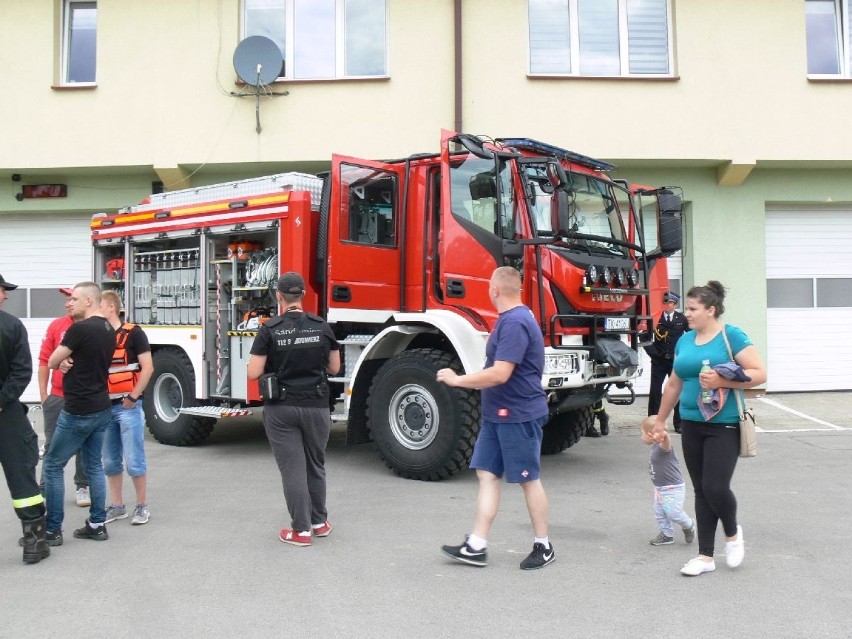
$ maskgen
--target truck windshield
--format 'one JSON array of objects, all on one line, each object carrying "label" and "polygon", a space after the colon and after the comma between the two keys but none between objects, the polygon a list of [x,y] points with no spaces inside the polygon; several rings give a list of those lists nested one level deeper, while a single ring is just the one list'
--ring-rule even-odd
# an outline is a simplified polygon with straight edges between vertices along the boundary
[{"label": "truck windshield", "polygon": [[[555,193],[547,178],[544,164],[529,164],[524,167],[524,175],[526,179],[533,225],[538,236],[562,236],[564,244],[581,247],[592,252],[616,255],[626,255],[626,248],[613,243],[610,239],[625,240],[625,234],[617,201],[609,184],[593,177],[572,172],[569,176],[571,187],[567,194]],[[592,237],[570,238],[571,233]]]}]

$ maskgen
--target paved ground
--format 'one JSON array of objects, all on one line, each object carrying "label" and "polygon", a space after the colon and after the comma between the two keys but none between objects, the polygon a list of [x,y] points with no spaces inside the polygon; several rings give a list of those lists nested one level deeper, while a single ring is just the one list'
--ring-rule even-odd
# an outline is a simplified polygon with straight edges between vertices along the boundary
[{"label": "paved ground", "polygon": [[[66,543],[40,564],[25,567],[15,542],[20,528],[8,507],[0,519],[0,637],[258,637],[291,635],[337,637],[502,637],[531,636],[660,637],[850,637],[849,612],[852,602],[849,495],[852,490],[852,393],[784,394],[753,399],[761,428],[758,458],[742,461],[734,480],[747,547],[745,563],[733,572],[719,555],[716,572],[696,578],[680,577],[679,567],[695,554],[695,546],[651,547],[647,542],[655,533],[646,449],[638,440],[637,427],[646,398],[631,407],[609,406],[614,428],[611,437],[584,441],[562,454],[543,459],[544,479],[551,501],[551,534],[558,560],[540,572],[521,572],[517,566],[532,544],[520,489],[507,488],[491,541],[489,567],[481,569],[448,563],[438,551],[441,543],[458,543],[471,524],[476,481],[469,471],[440,484],[401,480],[385,469],[369,445],[345,447],[343,430],[335,430],[328,452],[329,504],[334,532],[307,549],[278,543],[276,532],[286,522],[278,474],[258,419],[248,418],[222,424],[206,444],[193,448],[172,448],[148,441],[152,519],[147,526],[131,527],[128,520],[109,525],[110,540],[102,543],[71,539],[71,529],[81,524],[87,512],[69,504],[66,516]],[[9,499],[4,485],[0,499]]]}]

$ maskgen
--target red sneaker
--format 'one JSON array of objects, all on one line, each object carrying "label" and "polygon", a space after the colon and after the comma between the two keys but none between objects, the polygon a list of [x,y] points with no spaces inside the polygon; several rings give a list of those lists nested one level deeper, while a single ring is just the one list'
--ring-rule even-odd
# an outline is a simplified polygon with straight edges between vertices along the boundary
[{"label": "red sneaker", "polygon": [[325,521],[324,523],[319,526],[312,526],[312,532],[314,536],[321,537],[325,537],[329,535],[332,530],[332,526],[329,521]]},{"label": "red sneaker", "polygon": [[299,546],[311,546],[311,533],[302,533],[289,529],[282,529],[279,534],[279,538],[281,542]]}]

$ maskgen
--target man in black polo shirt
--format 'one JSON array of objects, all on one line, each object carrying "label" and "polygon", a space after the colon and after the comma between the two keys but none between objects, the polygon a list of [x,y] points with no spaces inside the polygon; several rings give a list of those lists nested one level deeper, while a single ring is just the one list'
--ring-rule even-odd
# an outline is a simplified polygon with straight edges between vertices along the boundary
[{"label": "man in black polo shirt", "polygon": [[65,372],[63,383],[65,405],[58,418],[55,432],[44,461],[44,471],[47,506],[46,539],[50,545],[62,545],[62,525],[64,517],[64,482],[63,471],[68,461],[78,449],[82,449],[83,461],[90,484],[90,514],[83,528],[74,531],[74,538],[101,540],[108,539],[105,523],[105,504],[106,488],[101,457],[105,430],[112,418],[112,405],[107,388],[108,373],[115,348],[115,330],[100,313],[101,291],[95,282],[83,282],[74,287],[69,303],[71,315],[77,321],[68,328],[61,343],[49,358],[48,365],[51,369],[62,368]]},{"label": "man in black polo shirt", "polygon": [[279,541],[296,546],[310,546],[313,536],[324,537],[332,531],[327,518],[326,500],[325,451],[331,428],[328,385],[325,373],[336,374],[340,367],[340,347],[330,327],[322,318],[306,312],[301,306],[305,291],[304,279],[297,272],[287,272],[278,279],[277,299],[285,312],[261,327],[253,344],[247,370],[248,379],[259,379],[265,372],[275,374],[268,382],[279,397],[265,401],[263,416],[264,426],[281,474],[285,497],[291,519],[291,527],[280,530]]}]

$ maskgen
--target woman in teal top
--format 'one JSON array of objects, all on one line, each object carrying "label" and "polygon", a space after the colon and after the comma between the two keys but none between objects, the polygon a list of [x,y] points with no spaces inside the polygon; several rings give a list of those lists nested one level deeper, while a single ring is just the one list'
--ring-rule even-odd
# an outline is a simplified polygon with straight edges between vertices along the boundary
[{"label": "woman in teal top", "polygon": [[[715,570],[714,551],[715,533],[720,519],[726,536],[726,560],[729,567],[739,567],[744,557],[744,544],[742,528],[737,522],[737,502],[730,486],[739,453],[739,412],[733,391],[718,391],[718,389],[746,389],[766,382],[766,369],[758,352],[743,330],[719,320],[724,311],[725,288],[718,281],[710,281],[704,286],[692,287],[687,294],[685,314],[691,330],[683,335],[676,345],[672,375],[667,382],[652,435],[658,442],[665,430],[665,420],[679,400],[680,406],[683,457],[693,484],[700,554],[680,569],[684,575],[695,576]],[[731,361],[722,334],[724,329],[735,360],[752,381],[740,382],[729,380],[713,371],[701,373],[704,360],[709,360],[710,367]],[[707,420],[699,406],[702,390],[717,391],[728,396],[720,410]]]}]

